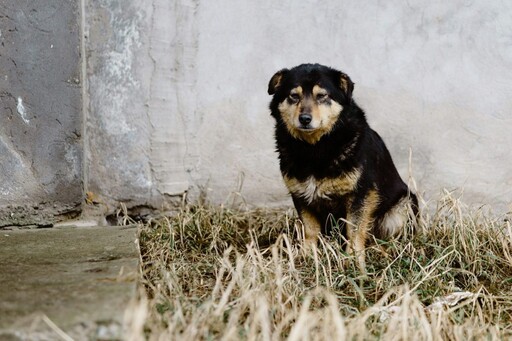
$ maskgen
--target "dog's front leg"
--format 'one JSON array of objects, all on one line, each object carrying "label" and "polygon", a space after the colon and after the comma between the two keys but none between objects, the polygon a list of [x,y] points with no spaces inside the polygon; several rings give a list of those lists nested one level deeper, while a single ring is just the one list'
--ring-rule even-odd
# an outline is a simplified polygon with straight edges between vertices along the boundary
[{"label": "dog's front leg", "polygon": [[361,204],[350,209],[347,215],[347,234],[348,240],[347,249],[347,253],[355,255],[359,269],[364,276],[366,274],[365,251],[366,241],[374,223],[374,214],[379,201],[379,197],[376,191],[371,190],[366,194],[365,198]]},{"label": "dog's front leg", "polygon": [[304,234],[304,248],[309,249],[317,245],[318,237],[321,231],[321,226],[319,221],[316,216],[309,211],[305,209],[301,209],[299,212],[299,216],[303,226]]},{"label": "dog's front leg", "polygon": [[321,232],[321,225],[319,220],[311,210],[302,205],[300,201],[296,198],[292,196],[293,201],[300,220],[302,224],[303,235],[304,239],[304,245],[305,249],[311,249],[314,245],[315,247],[318,240],[318,237]]}]

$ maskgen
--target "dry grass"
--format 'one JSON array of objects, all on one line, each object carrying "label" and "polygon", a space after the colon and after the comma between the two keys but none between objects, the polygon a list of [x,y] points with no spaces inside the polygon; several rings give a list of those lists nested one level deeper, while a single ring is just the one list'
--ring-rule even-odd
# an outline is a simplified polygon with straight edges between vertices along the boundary
[{"label": "dry grass", "polygon": [[432,214],[424,217],[424,231],[413,236],[407,235],[392,241],[379,241],[367,250],[367,277],[361,277],[353,258],[344,253],[339,236],[335,232],[332,237],[322,239],[316,253],[304,254],[296,240],[295,221],[292,210],[272,211],[268,210],[246,211],[215,207],[186,207],[174,217],[152,221],[141,227],[139,237],[141,256],[141,275],[146,298],[141,299],[128,313],[132,339],[168,340],[176,339],[191,340],[344,340],[402,340],[475,339],[498,340],[512,338],[512,233],[510,223],[479,210],[471,211],[447,193],[438,203]]}]

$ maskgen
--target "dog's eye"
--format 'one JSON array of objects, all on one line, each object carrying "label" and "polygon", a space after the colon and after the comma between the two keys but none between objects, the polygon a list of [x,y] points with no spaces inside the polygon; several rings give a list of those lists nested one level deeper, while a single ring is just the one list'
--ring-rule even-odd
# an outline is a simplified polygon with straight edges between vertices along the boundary
[{"label": "dog's eye", "polygon": [[289,96],[290,100],[294,101],[292,102],[297,102],[300,98],[300,96],[296,93],[291,94]]},{"label": "dog's eye", "polygon": [[327,98],[329,96],[325,93],[318,93],[316,96],[317,100],[323,100]]}]

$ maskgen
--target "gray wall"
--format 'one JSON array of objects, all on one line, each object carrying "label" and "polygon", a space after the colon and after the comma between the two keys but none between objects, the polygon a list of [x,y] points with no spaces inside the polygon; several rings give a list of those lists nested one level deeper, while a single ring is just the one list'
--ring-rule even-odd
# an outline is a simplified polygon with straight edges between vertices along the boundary
[{"label": "gray wall", "polygon": [[144,12],[148,5],[138,1],[110,1],[95,0],[86,2],[85,13],[86,83],[87,97],[84,102],[86,107],[85,128],[85,181],[86,191],[93,193],[99,202],[107,203],[109,212],[116,208],[116,202],[121,201],[128,203],[140,204],[151,198],[153,182],[148,155],[151,148],[150,141],[151,135],[147,104],[149,91],[148,74],[149,65],[144,56],[148,54],[146,34],[150,32],[150,24],[143,21],[147,18]]},{"label": "gray wall", "polygon": [[[267,82],[276,70],[306,62],[320,62],[346,71],[356,84],[354,98],[366,111],[371,125],[384,137],[402,175],[408,179],[410,166],[419,191],[428,199],[437,197],[442,189],[462,189],[466,203],[488,203],[501,211],[511,204],[512,162],[509,156],[512,98],[512,2],[454,1],[371,2],[349,1],[254,1],[82,0],[83,18],[76,18],[77,3],[53,0],[60,13],[52,16],[48,6],[31,13],[26,5],[0,5],[1,77],[2,119],[0,140],[2,167],[0,188],[5,202],[57,197],[73,203],[81,189],[79,144],[80,136],[71,132],[80,130],[79,92],[77,70],[84,68],[83,184],[105,211],[112,212],[121,200],[131,207],[168,208],[186,192],[190,201],[205,196],[216,204],[240,199],[254,205],[281,205],[290,203],[280,177],[273,139],[273,123],[268,110]],[[79,63],[76,22],[83,22],[84,65]],[[38,141],[36,146],[21,142],[24,127]],[[51,113],[56,113],[64,128],[55,133]],[[22,98],[26,116],[20,115],[17,98]],[[42,159],[48,149],[58,162]],[[31,128],[37,123],[49,131]],[[63,196],[59,186],[70,188]],[[17,22],[18,31],[8,31]]]},{"label": "gray wall", "polygon": [[80,35],[78,3],[64,0],[34,1],[7,0],[0,3],[0,225],[47,224],[53,222],[53,215],[66,215],[75,213],[82,200],[81,98],[80,75]]}]

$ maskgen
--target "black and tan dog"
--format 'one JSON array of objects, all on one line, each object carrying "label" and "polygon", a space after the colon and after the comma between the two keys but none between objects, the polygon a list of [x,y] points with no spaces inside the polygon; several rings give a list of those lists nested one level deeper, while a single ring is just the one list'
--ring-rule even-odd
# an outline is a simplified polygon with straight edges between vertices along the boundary
[{"label": "black and tan dog", "polygon": [[398,235],[409,217],[415,217],[418,212],[417,198],[399,176],[389,152],[380,136],[369,127],[363,112],[352,99],[353,83],[347,75],[334,69],[318,64],[304,64],[288,70],[284,69],[276,73],[269,82],[268,93],[273,96],[270,106],[271,112],[276,121],[275,134],[282,175],[304,227],[306,245],[316,243],[319,233],[330,233],[332,218],[344,225],[348,242],[346,252],[355,253],[361,270],[365,272],[365,245],[370,234],[383,238]]}]

